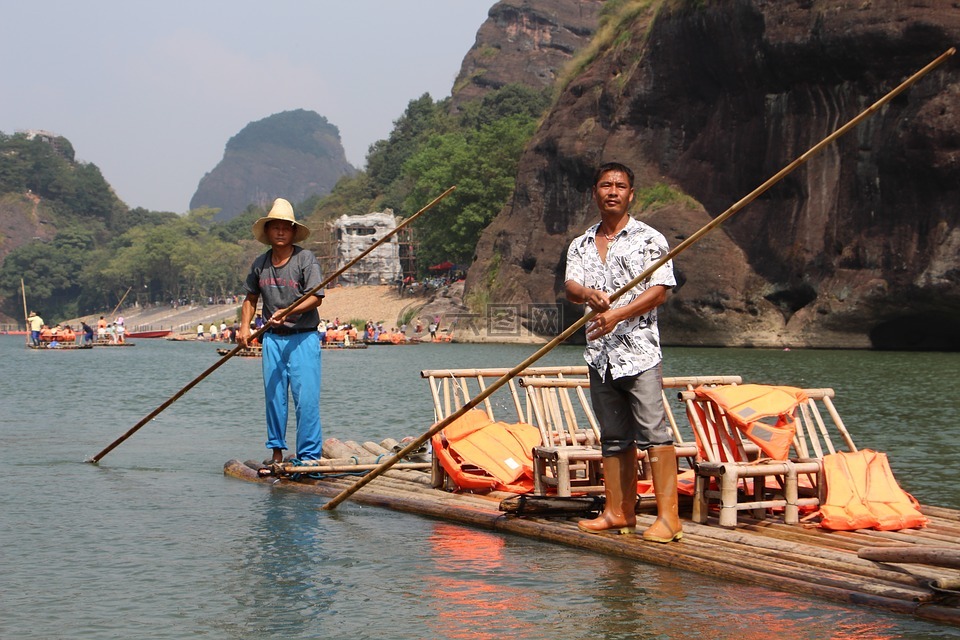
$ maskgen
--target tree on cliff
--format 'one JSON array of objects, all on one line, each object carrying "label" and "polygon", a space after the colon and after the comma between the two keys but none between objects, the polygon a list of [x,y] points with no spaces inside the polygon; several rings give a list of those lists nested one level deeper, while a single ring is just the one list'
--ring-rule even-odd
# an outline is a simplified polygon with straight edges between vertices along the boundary
[{"label": "tree on cliff", "polygon": [[112,191],[96,165],[89,163],[78,163],[73,161],[73,147],[66,138],[58,137],[52,143],[35,136],[32,140],[22,133],[6,136],[0,133],[0,193],[19,193],[30,192],[42,198],[56,202],[59,214],[85,218],[96,218],[108,224],[112,222],[114,216],[126,209]]},{"label": "tree on cliff", "polygon": [[449,260],[459,264],[468,264],[472,261],[475,247],[482,231],[500,210],[513,191],[515,171],[520,154],[535,129],[536,121],[522,114],[493,121],[477,130],[451,133],[434,137],[404,164],[404,174],[413,181],[413,186],[405,202],[404,210],[414,211],[453,184],[458,188],[450,197],[439,203],[428,219],[417,226],[419,242],[418,258],[423,266]]}]

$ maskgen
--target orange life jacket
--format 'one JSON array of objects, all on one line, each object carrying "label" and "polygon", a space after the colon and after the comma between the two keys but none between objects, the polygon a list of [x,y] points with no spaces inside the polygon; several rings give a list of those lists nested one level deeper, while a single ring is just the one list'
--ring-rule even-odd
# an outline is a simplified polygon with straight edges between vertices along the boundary
[{"label": "orange life jacket", "polygon": [[793,387],[751,384],[710,387],[698,387],[695,391],[698,397],[710,399],[725,411],[729,420],[750,440],[756,444],[769,457],[776,460],[786,460],[796,432],[795,414],[798,405],[808,399],[801,389]]},{"label": "orange life jacket", "polygon": [[821,527],[834,530],[852,530],[861,529],[894,530],[925,527],[928,521],[919,511],[919,503],[899,486],[894,477],[885,453],[865,449],[855,452],[841,452],[824,456],[823,461],[827,494],[825,502],[820,508]]},{"label": "orange life jacket", "polygon": [[502,490],[517,493],[527,493],[533,490],[532,449],[541,444],[540,432],[536,427],[525,423],[510,424],[492,421],[483,410],[472,409],[433,436],[431,441],[433,453],[439,463],[460,489],[477,491]]},{"label": "orange life jacket", "polygon": [[[695,488],[696,472],[692,469],[688,469],[677,473],[677,489],[678,495],[694,496],[695,492]],[[655,496],[655,491],[652,480],[640,478],[638,481],[638,495],[650,497]]]}]

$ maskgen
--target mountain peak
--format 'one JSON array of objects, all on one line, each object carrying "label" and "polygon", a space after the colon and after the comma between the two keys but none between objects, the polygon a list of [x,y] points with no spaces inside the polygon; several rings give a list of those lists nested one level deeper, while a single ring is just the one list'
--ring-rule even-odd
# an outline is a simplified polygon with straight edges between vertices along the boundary
[{"label": "mountain peak", "polygon": [[297,109],[278,113],[248,124],[227,142],[223,158],[214,169],[202,178],[190,203],[190,208],[211,207],[221,209],[214,219],[225,222],[239,215],[251,204],[264,206],[278,196],[299,203],[314,195],[327,195],[341,177],[355,173],[356,169],[347,163],[338,128],[316,112],[303,109]]}]

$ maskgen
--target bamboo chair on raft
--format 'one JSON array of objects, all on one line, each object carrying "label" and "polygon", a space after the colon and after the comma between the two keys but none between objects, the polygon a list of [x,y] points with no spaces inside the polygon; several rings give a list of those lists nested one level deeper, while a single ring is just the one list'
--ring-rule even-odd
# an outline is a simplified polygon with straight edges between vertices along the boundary
[{"label": "bamboo chair on raft", "polygon": [[[694,522],[707,523],[710,502],[719,502],[719,524],[724,527],[737,527],[738,511],[751,511],[755,519],[764,520],[768,509],[782,509],[785,524],[798,524],[801,507],[813,509],[824,503],[823,457],[841,451],[856,452],[857,448],[832,402],[833,388],[794,390],[802,392],[790,415],[779,415],[778,425],[792,418],[796,430],[779,459],[757,458],[750,451],[756,449],[731,417],[721,406],[698,390],[682,391],[679,396],[686,406],[702,459],[695,466],[696,475],[693,514]],[[758,438],[771,438],[770,433],[761,433]],[[764,385],[748,385],[759,389]]]},{"label": "bamboo chair on raft", "polygon": [[[475,396],[487,389],[487,381],[498,379],[510,372],[509,368],[483,368],[479,369],[459,369],[425,370],[420,372],[421,377],[428,380],[432,396],[435,420],[439,421],[456,412]],[[532,423],[532,414],[528,400],[521,396],[514,378],[495,393],[487,397],[479,407],[485,412],[491,421]],[[527,377],[562,376],[587,376],[587,365],[577,366],[544,366],[525,369],[520,374]],[[453,490],[458,488],[438,461],[436,454],[432,458],[432,487]],[[496,415],[494,409],[495,405],[498,413],[507,415]]]},{"label": "bamboo chair on raft", "polygon": [[[542,444],[533,450],[534,493],[538,495],[554,494],[561,497],[568,497],[574,494],[592,494],[603,493],[602,474],[602,459],[599,427],[587,394],[589,379],[584,377],[576,378],[541,376],[522,376],[518,382],[526,392],[528,421],[540,428]],[[698,376],[694,377],[664,377],[663,389],[692,389],[697,386],[732,385],[741,383],[740,376]],[[691,469],[698,451],[695,445],[686,443],[675,418],[667,393],[663,390],[662,395],[666,417],[673,432],[678,459],[686,458]],[[638,477],[651,481],[649,465],[645,465],[646,451],[638,450],[638,463],[642,466]]]}]

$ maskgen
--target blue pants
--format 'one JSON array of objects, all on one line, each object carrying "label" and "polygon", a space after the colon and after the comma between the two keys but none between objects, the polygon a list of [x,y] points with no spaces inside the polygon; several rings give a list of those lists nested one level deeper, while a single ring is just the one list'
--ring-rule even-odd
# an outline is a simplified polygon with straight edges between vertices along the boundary
[{"label": "blue pants", "polygon": [[322,437],[319,408],[321,376],[320,346],[319,335],[316,331],[279,336],[267,331],[262,337],[262,365],[265,396],[267,431],[266,448],[271,449],[287,449],[285,438],[288,415],[288,390],[292,392],[297,425],[297,458],[304,460],[316,460],[321,457]]}]

